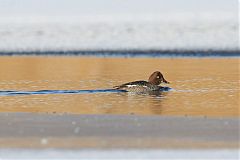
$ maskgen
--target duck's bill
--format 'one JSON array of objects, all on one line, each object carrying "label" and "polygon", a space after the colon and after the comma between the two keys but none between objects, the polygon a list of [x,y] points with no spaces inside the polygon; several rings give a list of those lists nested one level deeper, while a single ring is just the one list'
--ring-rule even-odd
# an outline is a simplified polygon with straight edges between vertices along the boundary
[{"label": "duck's bill", "polygon": [[167,84],[170,84],[170,82],[169,82],[164,79],[163,78],[163,82]]}]

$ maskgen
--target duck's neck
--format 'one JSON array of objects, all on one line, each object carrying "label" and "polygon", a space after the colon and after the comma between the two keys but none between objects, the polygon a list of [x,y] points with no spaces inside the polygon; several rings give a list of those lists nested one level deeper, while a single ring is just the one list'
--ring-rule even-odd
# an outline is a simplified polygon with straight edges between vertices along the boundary
[{"label": "duck's neck", "polygon": [[153,85],[159,85],[160,83],[156,80],[153,79],[152,81],[151,78],[148,82]]}]

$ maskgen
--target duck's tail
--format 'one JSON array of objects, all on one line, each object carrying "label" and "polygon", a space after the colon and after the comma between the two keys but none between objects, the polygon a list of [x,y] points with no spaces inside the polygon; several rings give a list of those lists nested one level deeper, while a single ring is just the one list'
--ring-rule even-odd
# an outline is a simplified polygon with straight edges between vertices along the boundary
[{"label": "duck's tail", "polygon": [[113,86],[113,89],[120,89],[122,87],[120,86]]}]

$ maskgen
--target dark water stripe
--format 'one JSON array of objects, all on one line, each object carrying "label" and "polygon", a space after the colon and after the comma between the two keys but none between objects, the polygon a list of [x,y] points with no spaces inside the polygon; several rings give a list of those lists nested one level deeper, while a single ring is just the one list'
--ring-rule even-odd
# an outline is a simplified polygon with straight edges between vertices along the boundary
[{"label": "dark water stripe", "polygon": [[96,90],[47,90],[31,91],[0,91],[0,96],[4,96],[19,95],[33,95],[50,94],[81,94],[98,93],[114,93],[127,92],[124,90],[106,89],[98,89]]},{"label": "dark water stripe", "polygon": [[[124,90],[107,89],[97,89],[95,90],[47,90],[31,91],[12,91],[14,90],[8,91],[9,90],[4,91],[0,91],[0,96],[8,96],[25,95],[33,95],[50,94],[82,94],[99,93],[115,93],[128,92]],[[163,87],[160,92],[163,91],[168,91],[172,89],[168,87],[167,87]]]},{"label": "dark water stripe", "polygon": [[49,56],[86,56],[107,57],[240,57],[240,50],[156,50],[152,49],[154,50],[79,50],[57,51],[59,50],[53,51],[4,51],[0,51],[0,55],[4,56],[25,55],[29,55],[40,56],[44,55]]}]

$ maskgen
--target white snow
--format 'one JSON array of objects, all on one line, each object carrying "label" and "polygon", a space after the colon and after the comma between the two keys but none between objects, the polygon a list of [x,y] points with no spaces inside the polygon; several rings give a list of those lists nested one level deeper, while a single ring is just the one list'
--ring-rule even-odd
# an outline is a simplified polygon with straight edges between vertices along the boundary
[{"label": "white snow", "polygon": [[105,0],[100,3],[96,0],[86,1],[78,1],[74,0],[70,1],[63,0],[59,0],[56,7],[57,1],[44,1],[44,2],[28,0],[24,0],[20,3],[15,0],[4,1],[0,0],[0,51],[8,51],[61,50],[81,50],[118,49],[175,49],[206,50],[211,49],[222,50],[234,50],[239,49],[239,38],[238,13],[236,1],[232,0],[227,1],[221,0],[213,0],[210,2],[206,0],[199,1],[197,0],[189,0],[185,3],[181,3],[177,0],[165,1],[160,0],[140,1],[132,0],[131,2],[126,0],[113,2],[109,0]]}]

